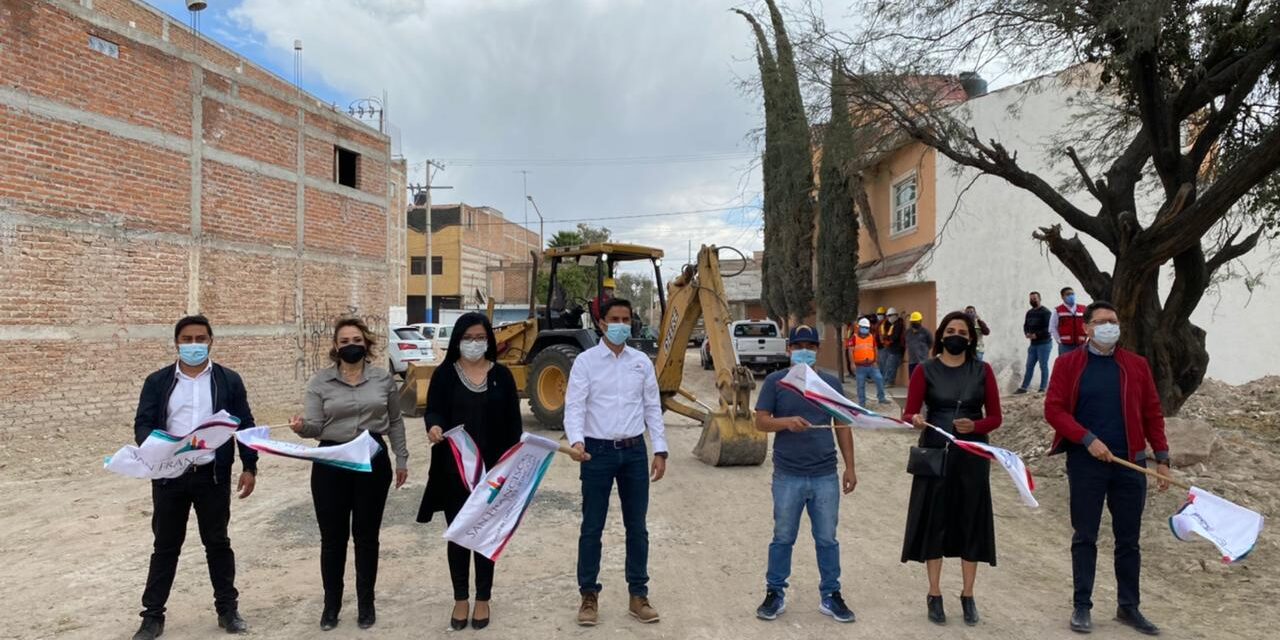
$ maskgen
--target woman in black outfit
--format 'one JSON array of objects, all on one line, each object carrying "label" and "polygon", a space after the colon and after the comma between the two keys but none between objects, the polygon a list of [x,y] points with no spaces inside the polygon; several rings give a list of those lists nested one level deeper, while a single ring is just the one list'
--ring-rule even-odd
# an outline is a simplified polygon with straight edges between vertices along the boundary
[{"label": "woman in black outfit", "polygon": [[[492,327],[484,314],[468,313],[457,319],[444,361],[432,375],[424,414],[429,438],[433,445],[428,481],[417,520],[423,523],[430,522],[435,512],[444,511],[446,522],[451,524],[469,496],[469,492],[459,474],[449,445],[444,442],[444,432],[461,424],[474,441],[487,468],[493,468],[506,451],[519,442],[522,426],[517,390],[511,371],[496,362],[497,346]],[[474,628],[483,629],[488,625],[490,616],[489,602],[495,563],[483,556],[449,541],[447,553],[455,600],[450,627],[459,631],[467,626],[469,611],[469,568],[473,555],[476,571],[476,604],[471,623]]]},{"label": "woman in black outfit", "polygon": [[[979,618],[973,594],[978,562],[996,564],[994,523],[989,482],[989,460],[953,447],[946,449],[946,462],[941,476],[914,475],[901,562],[926,562],[929,582],[928,619],[937,624],[946,624],[940,582],[943,557],[961,557],[963,588],[960,599],[966,625],[976,625]],[[998,386],[991,367],[977,359],[976,344],[977,329],[972,319],[959,311],[946,315],[936,332],[931,359],[918,366],[911,377],[903,418],[922,431],[917,446],[925,448],[947,448],[948,439],[925,426],[927,422],[954,435],[960,440],[987,442],[987,435],[1002,424]],[[920,414],[922,406],[927,407],[927,415]]]}]

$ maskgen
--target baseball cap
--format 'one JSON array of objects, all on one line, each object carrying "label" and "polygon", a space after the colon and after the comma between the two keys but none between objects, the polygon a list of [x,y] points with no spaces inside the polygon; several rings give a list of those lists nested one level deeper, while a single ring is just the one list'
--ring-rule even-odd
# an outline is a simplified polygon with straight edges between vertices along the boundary
[{"label": "baseball cap", "polygon": [[788,342],[789,345],[799,343],[809,343],[818,344],[820,341],[818,334],[813,328],[807,325],[800,325],[791,331]]}]

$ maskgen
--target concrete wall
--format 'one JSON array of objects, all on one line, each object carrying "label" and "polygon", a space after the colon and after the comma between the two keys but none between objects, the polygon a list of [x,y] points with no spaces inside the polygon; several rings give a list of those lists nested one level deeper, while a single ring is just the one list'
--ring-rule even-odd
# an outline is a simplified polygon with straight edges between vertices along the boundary
[{"label": "concrete wall", "polygon": [[[939,313],[973,304],[993,330],[986,343],[987,358],[1008,381],[1021,376],[1027,343],[1021,331],[1029,290],[1042,292],[1046,306],[1059,304],[1058,291],[1064,286],[1073,286],[1084,303],[1088,297],[1068,271],[1030,236],[1039,227],[1062,221],[1031,194],[990,176],[978,177],[961,199],[960,194],[976,175],[940,157],[938,169],[938,225],[946,227],[924,276],[937,282]],[[1080,108],[1067,102],[1081,85],[1065,77],[1024,83],[968,102],[962,107],[982,138],[998,138],[1026,169],[1056,185],[1070,168],[1068,160],[1054,154],[1059,148],[1050,141],[1071,124],[1071,116]],[[1280,296],[1272,284],[1249,292],[1242,279],[1222,284],[1219,297],[1207,296],[1192,319],[1208,332],[1209,376],[1235,384],[1280,371],[1272,350],[1262,347],[1280,343],[1280,325],[1270,320],[1280,315]],[[1270,284],[1279,273],[1267,264],[1275,248],[1262,247],[1243,262],[1254,273],[1271,273]],[[1113,268],[1111,254],[1096,242],[1082,237],[1103,271]],[[1087,193],[1075,193],[1070,198],[1087,211],[1096,211],[1097,205]],[[1166,292],[1172,275],[1166,274],[1160,285]],[[959,198],[959,206],[950,221],[945,220]]]},{"label": "concrete wall", "polygon": [[[388,284],[394,262],[390,212],[396,179],[389,176],[389,141],[385,136],[332,109],[209,40],[194,38],[183,25],[134,0],[0,0],[0,217],[0,389],[0,432],[54,419],[71,427],[99,423],[118,430],[129,424],[143,376],[173,360],[172,325],[182,314],[208,314],[215,328],[214,359],[242,371],[256,414],[279,417],[296,408],[305,379],[326,361],[332,319],[351,312],[382,326],[396,284]],[[357,189],[334,182],[334,145],[360,153]],[[110,54],[90,47],[91,39],[115,45]]]}]

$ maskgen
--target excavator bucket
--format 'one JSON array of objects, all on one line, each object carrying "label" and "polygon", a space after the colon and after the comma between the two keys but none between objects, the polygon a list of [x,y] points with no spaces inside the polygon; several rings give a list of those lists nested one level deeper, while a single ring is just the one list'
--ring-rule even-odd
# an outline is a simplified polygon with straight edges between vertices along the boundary
[{"label": "excavator bucket", "polygon": [[421,417],[424,413],[426,402],[426,397],[430,379],[436,367],[432,365],[421,365],[410,363],[405,375],[404,380],[399,392],[399,402],[403,417]]},{"label": "excavator bucket", "polygon": [[764,461],[767,451],[767,436],[756,430],[750,418],[737,417],[725,414],[709,414],[703,426],[701,437],[694,450],[695,456],[705,463],[715,466],[732,466],[759,465]]}]

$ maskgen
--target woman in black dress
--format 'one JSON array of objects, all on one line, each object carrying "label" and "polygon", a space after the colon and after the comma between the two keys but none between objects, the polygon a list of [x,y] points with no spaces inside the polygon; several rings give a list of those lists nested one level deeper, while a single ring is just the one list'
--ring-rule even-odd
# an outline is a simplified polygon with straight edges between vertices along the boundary
[{"label": "woman in black dress", "polygon": [[[946,624],[940,582],[943,557],[960,557],[964,584],[960,599],[966,625],[978,624],[978,614],[973,594],[978,562],[996,564],[994,525],[989,479],[989,460],[953,447],[948,448],[942,476],[914,475],[901,562],[926,562],[929,584],[927,602],[929,619],[936,624]],[[948,439],[925,426],[927,422],[954,435],[961,440],[987,442],[987,435],[1002,424],[998,385],[990,366],[977,359],[976,344],[977,329],[971,318],[958,311],[946,315],[936,332],[932,358],[916,368],[911,378],[903,418],[922,431],[918,446],[928,448],[946,448]],[[927,414],[921,415],[922,406],[927,407]]]},{"label": "woman in black dress", "polygon": [[[474,441],[487,468],[492,468],[509,448],[518,443],[523,430],[516,385],[510,370],[497,363],[497,347],[493,330],[486,316],[478,313],[468,313],[457,319],[444,361],[434,372],[430,381],[425,412],[429,440],[434,444],[427,485],[417,519],[421,523],[430,522],[435,512],[444,511],[446,523],[451,523],[469,497],[469,492],[459,474],[449,445],[445,443],[444,432],[461,424]],[[483,556],[449,541],[447,554],[456,602],[451,615],[451,627],[459,631],[467,626],[469,613],[469,569],[473,555],[476,572],[476,604],[471,623],[474,628],[483,629],[488,625],[490,616],[489,602],[495,563]]]}]

